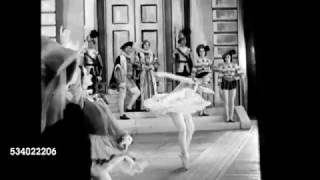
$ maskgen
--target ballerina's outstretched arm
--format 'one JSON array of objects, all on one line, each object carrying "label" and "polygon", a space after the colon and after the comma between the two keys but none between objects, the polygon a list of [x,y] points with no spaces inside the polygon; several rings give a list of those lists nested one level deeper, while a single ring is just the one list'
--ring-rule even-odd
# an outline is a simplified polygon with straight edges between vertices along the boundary
[{"label": "ballerina's outstretched arm", "polygon": [[193,89],[196,90],[199,88],[201,90],[206,93],[210,94],[214,94],[214,91],[208,88],[204,87],[201,86],[195,79],[177,75],[165,72],[155,72],[154,74],[159,77],[167,78],[175,80],[192,85],[195,85]]},{"label": "ballerina's outstretched arm", "polygon": [[195,84],[195,82],[192,78],[188,78],[183,76],[176,75],[171,73],[163,72],[155,72],[154,74],[158,77],[162,78],[166,78],[174,80],[185,83],[191,84]]}]

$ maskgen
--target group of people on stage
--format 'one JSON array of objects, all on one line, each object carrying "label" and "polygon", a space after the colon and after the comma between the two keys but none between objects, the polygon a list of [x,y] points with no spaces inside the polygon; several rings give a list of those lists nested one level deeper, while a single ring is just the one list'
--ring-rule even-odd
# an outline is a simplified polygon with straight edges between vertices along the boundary
[{"label": "group of people on stage", "polygon": [[[141,49],[137,49],[133,49],[133,42],[126,42],[121,47],[122,53],[116,58],[112,75],[110,82],[110,87],[119,90],[119,97],[120,119],[124,120],[131,119],[124,113],[132,111],[133,105],[141,94],[142,107],[160,115],[169,115],[179,132],[178,138],[181,151],[180,157],[184,168],[187,169],[189,160],[189,148],[194,130],[194,124],[192,118],[193,113],[199,112],[201,116],[208,116],[204,109],[212,103],[203,98],[203,97],[214,93],[210,84],[214,72],[218,72],[221,80],[220,84],[223,92],[223,100],[225,101],[226,119],[227,122],[234,122],[234,105],[237,82],[242,74],[239,66],[232,62],[232,55],[235,54],[235,50],[229,50],[223,56],[224,63],[217,66],[213,66],[213,61],[208,58],[207,54],[210,50],[209,46],[203,44],[199,44],[196,49],[197,58],[193,58],[192,50],[187,45],[186,36],[181,32],[178,40],[179,46],[174,51],[173,55],[176,65],[176,73],[157,72],[157,68],[159,64],[154,53],[150,49],[150,42],[146,40],[142,42]],[[181,83],[170,93],[158,93],[156,78],[167,78]],[[130,99],[124,109],[124,101],[127,89],[131,94]],[[136,55],[134,59],[131,55],[136,50]]]},{"label": "group of people on stage", "polygon": [[[102,63],[98,53],[94,51],[95,39],[99,34],[92,30],[83,47],[72,50],[73,45],[63,36],[60,44],[42,36],[41,60],[42,76],[41,80],[42,88],[42,104],[41,125],[42,141],[44,146],[56,147],[58,153],[56,157],[46,157],[45,172],[56,171],[51,178],[56,179],[63,179],[67,177],[73,180],[76,173],[80,177],[86,177],[96,179],[111,179],[110,171],[120,171],[131,175],[142,172],[147,163],[128,150],[133,141],[130,134],[117,125],[117,121],[110,109],[105,95],[94,90],[93,85],[101,80]],[[130,119],[125,113],[133,110],[133,105],[141,94],[141,107],[160,115],[169,115],[178,131],[178,141],[181,151],[180,156],[184,170],[188,169],[190,160],[189,149],[195,128],[192,118],[192,114],[198,112],[202,115],[208,115],[203,111],[212,103],[203,98],[204,94],[214,94],[213,90],[208,86],[211,81],[213,72],[219,72],[221,76],[221,89],[223,90],[227,121],[233,121],[234,101],[237,81],[242,74],[239,66],[232,62],[232,57],[234,50],[228,51],[223,57],[225,62],[219,66],[213,66],[212,61],[206,57],[210,48],[202,43],[196,49],[197,58],[193,60],[191,49],[186,46],[186,37],[182,35],[179,39],[180,46],[175,50],[174,55],[177,65],[176,74],[157,71],[159,64],[155,54],[150,49],[151,45],[148,40],[143,41],[140,50],[134,51],[132,42],[126,42],[121,47],[122,52],[115,60],[113,71],[109,87],[119,91],[119,97],[120,119]],[[166,78],[180,82],[171,93],[157,93],[157,78]],[[127,89],[131,94],[125,109],[125,99]],[[78,171],[70,171],[69,165]],[[130,55],[135,52],[135,59]]]},{"label": "group of people on stage", "polygon": [[[140,110],[145,111],[144,102],[145,99],[149,98],[156,93],[157,82],[154,73],[159,68],[159,63],[155,54],[151,50],[151,46],[150,41],[146,40],[142,42],[141,48],[136,51],[133,48],[133,42],[127,42],[123,44],[120,48],[122,51],[120,55],[115,59],[114,68],[111,79],[110,78],[109,88],[119,90],[119,101],[120,119],[125,120],[131,119],[124,113],[134,111],[133,106],[137,101],[138,98],[141,97],[141,106]],[[126,91],[130,91],[130,98],[125,106]],[[133,59],[132,57],[132,53],[136,53]]]}]

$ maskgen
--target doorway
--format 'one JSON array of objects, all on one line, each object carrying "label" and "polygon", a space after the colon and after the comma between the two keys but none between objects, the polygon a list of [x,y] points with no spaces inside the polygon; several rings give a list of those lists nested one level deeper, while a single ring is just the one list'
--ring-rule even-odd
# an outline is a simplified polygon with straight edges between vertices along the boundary
[{"label": "doorway", "polygon": [[[165,40],[164,31],[165,31],[163,19],[164,19],[164,0],[105,0],[103,1],[98,1],[98,18],[99,30],[101,33],[99,44],[100,51],[105,60],[104,61],[104,76],[105,74],[104,81],[109,82],[112,74],[114,61],[120,52],[120,46],[127,41],[133,41],[138,46],[140,46],[141,42],[146,39],[151,42],[151,48],[158,58],[160,63],[159,71],[166,71],[165,50]],[[159,90],[164,90],[165,84],[160,82],[159,85]]]}]

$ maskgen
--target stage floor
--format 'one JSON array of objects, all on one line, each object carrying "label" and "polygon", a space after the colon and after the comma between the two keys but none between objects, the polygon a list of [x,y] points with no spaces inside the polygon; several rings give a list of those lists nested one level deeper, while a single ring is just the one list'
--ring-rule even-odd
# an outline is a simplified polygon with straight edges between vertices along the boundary
[{"label": "stage floor", "polygon": [[195,132],[193,139],[191,143],[190,151],[191,161],[189,171],[180,171],[181,162],[178,156],[180,151],[177,142],[177,133],[155,134],[138,134],[133,137],[135,141],[131,148],[133,152],[142,156],[149,162],[149,165],[142,174],[132,176],[116,174],[111,174],[114,180],[199,180],[212,180],[216,179],[225,180],[260,180],[260,178],[258,132],[256,123],[253,121],[251,129],[249,130],[215,131],[201,131]]}]

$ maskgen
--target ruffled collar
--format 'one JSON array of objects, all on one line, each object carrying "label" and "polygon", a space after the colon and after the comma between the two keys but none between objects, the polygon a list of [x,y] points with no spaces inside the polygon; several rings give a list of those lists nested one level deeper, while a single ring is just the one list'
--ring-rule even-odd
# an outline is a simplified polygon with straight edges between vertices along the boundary
[{"label": "ruffled collar", "polygon": [[121,51],[120,55],[122,55],[127,58],[132,58],[128,55],[123,51]]},{"label": "ruffled collar", "polygon": [[152,53],[151,49],[146,50],[142,49],[141,48],[141,52],[145,54],[152,54]]}]

